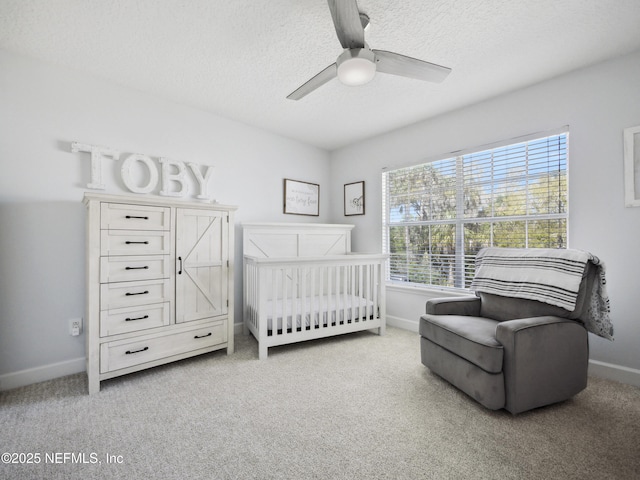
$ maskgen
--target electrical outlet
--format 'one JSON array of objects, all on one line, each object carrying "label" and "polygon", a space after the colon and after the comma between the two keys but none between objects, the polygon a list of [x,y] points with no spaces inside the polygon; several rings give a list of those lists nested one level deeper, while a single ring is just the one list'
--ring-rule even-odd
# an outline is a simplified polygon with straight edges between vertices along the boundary
[{"label": "electrical outlet", "polygon": [[82,318],[75,318],[69,320],[69,334],[72,336],[79,336],[82,330]]}]

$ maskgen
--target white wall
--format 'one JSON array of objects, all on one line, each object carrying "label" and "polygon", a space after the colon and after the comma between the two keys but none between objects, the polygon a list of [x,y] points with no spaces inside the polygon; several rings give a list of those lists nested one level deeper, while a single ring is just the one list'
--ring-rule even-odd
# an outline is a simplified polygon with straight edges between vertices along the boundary
[{"label": "white wall", "polygon": [[[282,214],[282,183],[284,177],[319,183],[322,192],[327,191],[330,179],[329,156],[327,152],[207,113],[176,104],[69,70],[49,65],[0,50],[0,389],[15,387],[28,379],[35,381],[84,370],[84,335],[73,337],[68,335],[67,319],[84,316],[84,208],[81,201],[90,177],[88,154],[70,153],[70,143],[76,141],[111,147],[126,153],[140,153],[216,167],[210,190],[219,202],[238,206],[237,221],[328,222],[330,218],[329,196],[321,194],[320,217],[302,217]],[[106,193],[130,194],[116,173],[122,162],[104,162]],[[236,323],[241,323],[241,268],[240,229],[236,226]]]},{"label": "white wall", "polygon": [[[332,153],[332,187],[334,196],[340,196],[343,183],[362,180],[366,182],[366,216],[359,217],[353,234],[354,250],[381,251],[381,168],[417,163],[461,149],[479,146],[519,136],[570,125],[569,196],[569,246],[590,251],[605,261],[615,334],[613,343],[590,334],[592,370],[640,385],[640,299],[637,288],[640,259],[638,244],[640,237],[640,208],[624,208],[622,129],[640,124],[640,52],[585,69],[368,140]],[[389,288],[388,293],[388,315],[399,324],[415,328],[428,294]],[[341,216],[341,205],[333,205],[334,218]]]}]

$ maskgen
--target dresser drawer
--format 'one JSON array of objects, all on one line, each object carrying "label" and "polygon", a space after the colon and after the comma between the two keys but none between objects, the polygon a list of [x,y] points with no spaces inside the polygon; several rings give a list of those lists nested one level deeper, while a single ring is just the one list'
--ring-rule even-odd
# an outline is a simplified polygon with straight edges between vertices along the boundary
[{"label": "dresser drawer", "polygon": [[120,309],[105,310],[100,313],[100,336],[103,337],[143,330],[151,328],[166,326],[170,324],[170,301],[159,304],[146,305]]},{"label": "dresser drawer", "polygon": [[168,357],[218,345],[227,342],[227,329],[226,320],[205,327],[201,327],[175,333],[170,332],[149,337],[145,339],[137,338],[105,343],[100,346],[100,372],[105,373],[150,362]]},{"label": "dresser drawer", "polygon": [[169,254],[171,249],[170,232],[158,231],[114,230],[101,230],[101,256],[142,255]]},{"label": "dresser drawer", "polygon": [[170,230],[170,208],[166,207],[130,205],[114,203],[101,203],[101,229],[145,230]]},{"label": "dresser drawer", "polygon": [[100,258],[100,283],[118,282],[166,278],[170,277],[171,262],[169,255],[159,255],[151,256],[113,256]]},{"label": "dresser drawer", "polygon": [[109,283],[100,285],[101,298],[100,299],[100,310],[102,311],[141,305],[146,305],[158,303],[162,303],[171,299],[171,283],[169,279],[158,279],[145,281],[127,282]]}]

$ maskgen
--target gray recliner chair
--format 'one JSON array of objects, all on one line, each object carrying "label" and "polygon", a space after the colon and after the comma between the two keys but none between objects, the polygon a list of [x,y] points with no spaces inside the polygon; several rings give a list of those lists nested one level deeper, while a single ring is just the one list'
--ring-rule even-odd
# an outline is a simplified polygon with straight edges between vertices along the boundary
[{"label": "gray recliner chair", "polygon": [[433,371],[489,409],[496,410],[503,408],[514,414],[568,399],[586,388],[589,350],[587,331],[580,320],[596,277],[596,270],[591,264],[587,264],[580,286],[575,309],[571,311],[537,301],[480,293],[474,296],[437,299],[429,300],[426,305],[426,314],[421,316],[419,323],[422,363]]}]

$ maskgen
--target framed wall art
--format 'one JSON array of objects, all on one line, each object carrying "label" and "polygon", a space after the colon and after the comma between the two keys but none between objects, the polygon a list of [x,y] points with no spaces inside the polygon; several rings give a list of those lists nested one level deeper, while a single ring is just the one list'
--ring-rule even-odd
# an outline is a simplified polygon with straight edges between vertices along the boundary
[{"label": "framed wall art", "polygon": [[318,184],[288,179],[284,179],[284,213],[289,214],[315,216],[319,216],[319,197],[320,189]]},{"label": "framed wall art", "polygon": [[358,182],[350,183],[344,185],[344,216],[365,215],[365,183],[363,180]]},{"label": "framed wall art", "polygon": [[624,129],[624,166],[625,172],[624,176],[625,186],[625,206],[630,207],[640,207],[640,126]]}]

